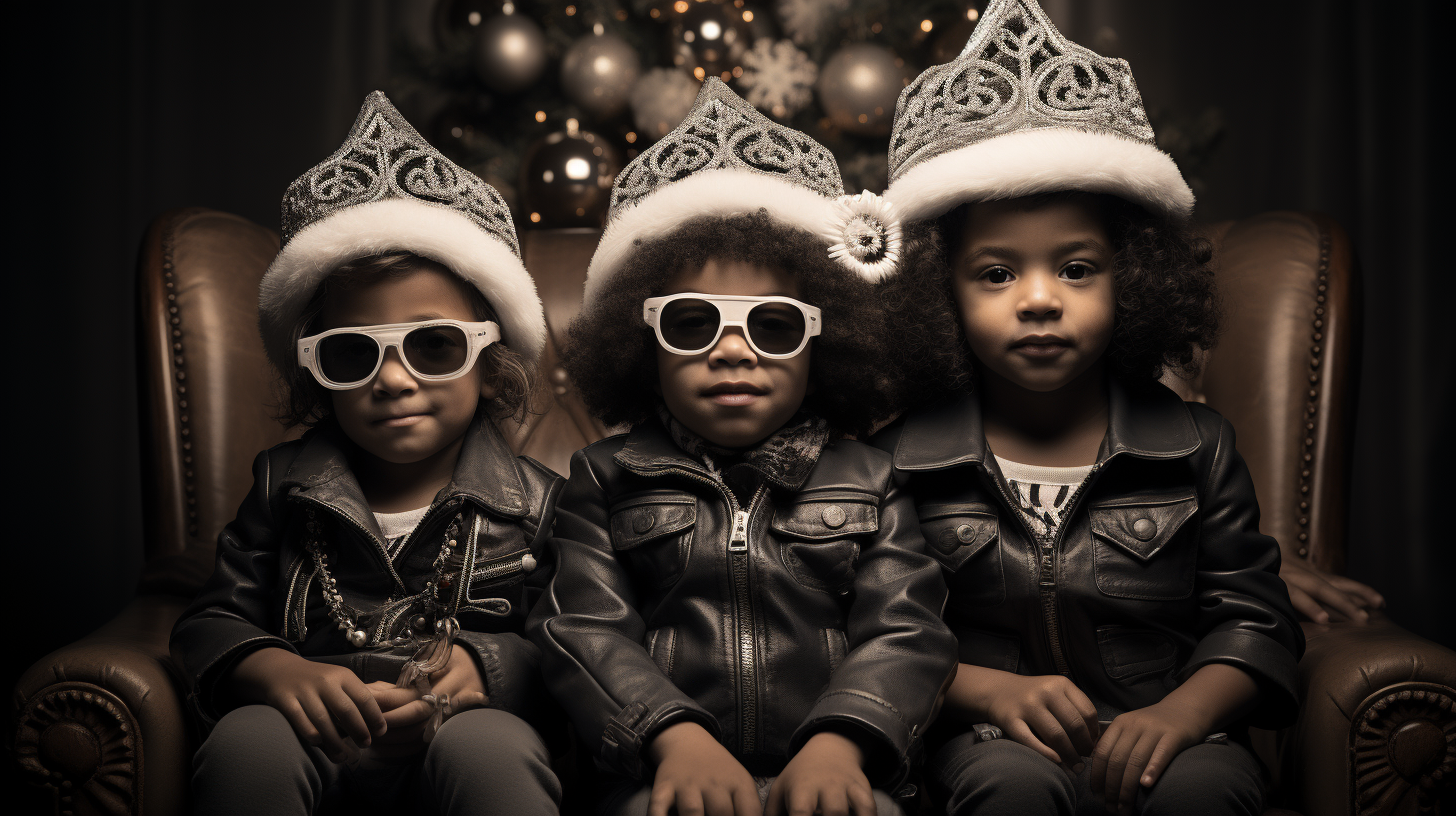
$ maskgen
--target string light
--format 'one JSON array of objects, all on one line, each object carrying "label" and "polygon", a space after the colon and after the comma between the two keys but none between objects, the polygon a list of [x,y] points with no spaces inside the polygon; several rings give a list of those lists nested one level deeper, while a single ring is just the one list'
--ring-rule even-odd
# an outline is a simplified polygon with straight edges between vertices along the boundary
[{"label": "string light", "polygon": [[742,19],[746,22],[752,22],[754,19],[754,15],[753,11],[749,10],[742,11]]},{"label": "string light", "polygon": [[577,10],[575,5],[568,5],[565,9],[566,16],[574,16]]},{"label": "string light", "polygon": [[673,7],[676,12],[680,14],[686,13],[690,5],[684,0],[677,0]]},{"label": "string light", "polygon": [[928,19],[923,19],[920,24],[920,29],[924,32],[930,32],[933,27],[933,22]]},{"label": "string light", "polygon": [[546,114],[544,110],[538,110],[535,114],[534,118],[538,122],[544,122],[547,118]]},{"label": "string light", "polygon": [[694,68],[693,72],[695,77],[700,81],[704,80],[706,73],[703,67],[699,66]]},{"label": "string light", "polygon": [[541,219],[541,215],[537,212],[531,212],[529,218],[534,223],[539,223]]},{"label": "string light", "polygon": [[637,139],[637,133],[628,131],[625,135],[625,139],[629,144],[634,143]]},{"label": "string light", "polygon": [[979,11],[975,8],[968,9],[966,14],[967,20],[975,22],[979,16]]}]

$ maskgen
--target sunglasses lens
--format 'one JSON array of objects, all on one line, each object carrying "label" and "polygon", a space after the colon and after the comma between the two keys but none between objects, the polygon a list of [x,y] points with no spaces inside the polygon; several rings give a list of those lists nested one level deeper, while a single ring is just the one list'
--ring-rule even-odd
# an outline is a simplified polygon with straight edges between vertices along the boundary
[{"label": "sunglasses lens", "polygon": [[785,303],[764,303],[754,307],[749,313],[747,321],[749,335],[757,347],[767,354],[788,354],[797,350],[804,339],[806,329],[804,314],[800,309]]},{"label": "sunglasses lens", "polygon": [[454,326],[443,325],[425,327],[413,330],[406,336],[403,346],[404,353],[411,366],[421,374],[428,376],[443,376],[458,372],[465,366],[468,350],[468,340],[463,330]]},{"label": "sunglasses lens", "polygon": [[342,384],[359,382],[368,377],[374,369],[379,359],[380,347],[372,337],[357,333],[340,333],[324,338],[318,345],[317,353],[320,369],[328,380]]},{"label": "sunglasses lens", "polygon": [[672,301],[665,306],[659,319],[659,326],[663,339],[674,349],[689,352],[697,352],[708,348],[718,333],[720,316],[716,306],[704,300],[693,298],[685,298]]}]

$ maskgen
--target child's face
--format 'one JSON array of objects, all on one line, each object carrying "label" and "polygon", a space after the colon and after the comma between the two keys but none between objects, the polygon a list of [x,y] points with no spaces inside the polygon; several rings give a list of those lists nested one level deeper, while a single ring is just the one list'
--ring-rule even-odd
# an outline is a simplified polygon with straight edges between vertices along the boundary
[{"label": "child's face", "polygon": [[984,375],[1035,392],[1053,392],[1084,376],[1101,376],[1100,361],[1113,335],[1114,301],[1111,242],[1098,212],[1085,200],[1069,199],[1050,203],[1029,211],[1018,210],[1015,200],[972,204],[962,229],[961,242],[951,256],[953,285],[965,334]]},{"label": "child's face", "polygon": [[[773,359],[757,356],[739,327],[725,326],[716,344],[698,355],[679,355],[657,346],[659,385],[667,409],[679,421],[707,441],[725,448],[743,448],[755,445],[783,426],[802,404],[808,389],[811,344],[793,358]],[[660,294],[669,295],[684,292],[725,295],[798,297],[798,287],[792,276],[752,264],[711,259],[701,269],[686,271],[674,277]]]},{"label": "child's face", "polygon": [[[480,362],[462,377],[441,381],[416,380],[401,362],[398,348],[390,348],[373,380],[350,390],[330,391],[334,413],[346,435],[369,454],[391,464],[415,464],[440,453],[462,438],[471,422],[480,400],[494,397],[494,387],[484,379]],[[321,311],[318,331],[445,318],[471,322],[478,319],[459,281],[441,270],[422,268],[402,277],[388,279],[328,296]]]}]

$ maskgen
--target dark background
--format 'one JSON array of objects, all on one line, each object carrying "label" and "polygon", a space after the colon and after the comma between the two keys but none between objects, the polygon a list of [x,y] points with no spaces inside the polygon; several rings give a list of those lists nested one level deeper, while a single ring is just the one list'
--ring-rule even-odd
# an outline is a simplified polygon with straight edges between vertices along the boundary
[{"label": "dark background", "polygon": [[[197,205],[231,211],[276,229],[280,196],[287,183],[338,147],[367,91],[389,84],[392,33],[409,8],[382,0],[118,1],[93,6],[57,3],[12,14],[8,32],[7,177],[13,180],[8,306],[10,469],[8,549],[16,555],[5,566],[6,689],[32,661],[101,624],[131,599],[142,561],[132,267],[147,222],[168,208]],[[1383,591],[1395,620],[1430,638],[1456,647],[1451,534],[1445,533],[1452,454],[1449,294],[1449,134],[1435,127],[1435,2],[1328,0],[1044,0],[1053,21],[1080,43],[1107,45],[1130,61],[1148,106],[1185,119],[1216,107],[1225,122],[1225,137],[1200,172],[1199,220],[1213,221],[1279,208],[1332,213],[1351,232],[1363,267],[1366,317],[1352,502],[1349,574]],[[7,759],[7,789],[16,777]]]}]

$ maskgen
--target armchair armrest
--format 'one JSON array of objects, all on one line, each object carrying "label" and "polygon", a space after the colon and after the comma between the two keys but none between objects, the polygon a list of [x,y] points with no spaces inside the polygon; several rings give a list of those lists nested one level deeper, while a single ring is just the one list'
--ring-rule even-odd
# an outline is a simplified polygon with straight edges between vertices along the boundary
[{"label": "armchair armrest", "polygon": [[1345,623],[1322,625],[1304,623],[1308,646],[1300,667],[1303,706],[1297,724],[1279,735],[1279,774],[1282,786],[1307,816],[1365,816],[1429,812],[1450,784],[1456,755],[1456,652],[1408,632],[1380,614],[1364,626]]},{"label": "armchair armrest", "polygon": [[118,616],[89,635],[48,655],[28,670],[17,683],[12,700],[16,716],[15,755],[32,782],[55,790],[58,812],[77,814],[181,814],[185,801],[191,748],[182,698],[172,672],[168,644],[171,629],[188,602],[180,597],[143,594],[132,601]]}]

